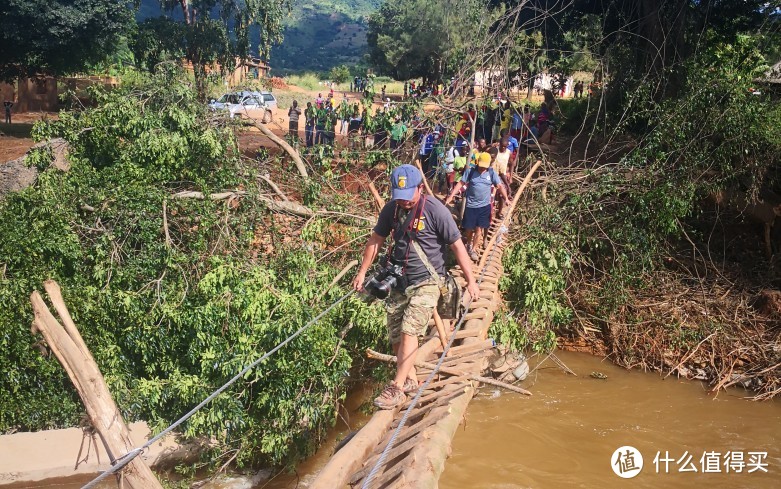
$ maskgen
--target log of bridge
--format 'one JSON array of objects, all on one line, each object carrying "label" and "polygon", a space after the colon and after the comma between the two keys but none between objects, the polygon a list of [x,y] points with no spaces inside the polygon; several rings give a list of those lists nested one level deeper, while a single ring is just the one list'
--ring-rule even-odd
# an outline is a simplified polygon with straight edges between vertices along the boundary
[{"label": "log of bridge", "polygon": [[[463,371],[456,368],[441,366],[438,371],[449,375],[460,376],[464,376],[471,380],[492,385],[516,392],[531,397],[532,393],[519,387],[501,382],[494,379]],[[367,357],[387,362],[396,362],[396,356],[385,355],[367,348]],[[435,364],[428,362],[416,361],[415,365],[423,368],[434,369]]]},{"label": "log of bridge", "polygon": [[[126,425],[112,397],[95,361],[83,340],[65,305],[59,286],[53,281],[48,281],[43,284],[62,322],[62,326],[50,311],[40,294],[35,290],[31,295],[34,317],[31,330],[33,334],[40,332],[49,346],[68,374],[85,406],[89,420],[98,433],[113,464],[118,459],[135,448]],[[162,486],[154,474],[140,457],[136,457],[118,473],[117,481],[120,486],[132,489],[162,489]]]}]

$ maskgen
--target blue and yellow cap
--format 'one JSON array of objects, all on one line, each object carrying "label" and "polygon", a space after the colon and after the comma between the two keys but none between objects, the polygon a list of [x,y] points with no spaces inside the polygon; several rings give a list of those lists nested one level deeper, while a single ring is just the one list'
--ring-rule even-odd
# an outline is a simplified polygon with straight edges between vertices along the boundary
[{"label": "blue and yellow cap", "polygon": [[392,200],[412,200],[415,194],[415,190],[422,182],[422,176],[420,171],[414,166],[409,164],[405,164],[394,169],[391,175],[390,180],[392,190],[391,195]]}]

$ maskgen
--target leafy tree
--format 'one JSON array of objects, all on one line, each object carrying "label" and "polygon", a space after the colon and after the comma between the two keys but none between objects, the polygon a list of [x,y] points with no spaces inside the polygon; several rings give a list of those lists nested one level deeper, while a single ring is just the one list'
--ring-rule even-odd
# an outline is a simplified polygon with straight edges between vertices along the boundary
[{"label": "leafy tree", "polygon": [[0,5],[0,17],[2,24],[0,31],[0,80],[10,81],[18,77],[33,77],[37,75],[58,75],[82,71],[112,55],[133,23],[132,11],[125,1],[109,0],[4,0]]},{"label": "leafy tree", "polygon": [[329,73],[329,79],[334,82],[341,84],[347,81],[350,77],[350,71],[348,67],[344,65],[340,65],[332,68]]},{"label": "leafy tree", "polygon": [[422,78],[433,81],[439,80],[455,66],[454,60],[466,50],[474,39],[475,32],[482,25],[480,19],[486,15],[483,4],[475,0],[388,0],[383,2],[378,11],[370,18],[367,39],[371,61],[381,72],[389,74],[397,79]]},{"label": "leafy tree", "polygon": [[256,50],[262,58],[267,55],[272,44],[281,40],[283,15],[289,4],[288,0],[160,0],[161,7],[168,13],[167,17],[146,20],[141,24],[135,50],[149,69],[164,54],[174,56],[182,52],[186,60],[192,64],[199,99],[204,100],[206,96],[206,80],[210,67],[218,63],[223,70],[230,70]]},{"label": "leafy tree", "polygon": [[[578,23],[578,14],[595,15],[600,19],[602,34],[596,49],[610,69],[606,76],[612,80],[609,89],[614,96],[611,100],[619,105],[625,101],[622,95],[632,93],[635,87],[656,82],[655,99],[659,101],[667,97],[675,97],[686,84],[684,64],[704,46],[705,34],[709,29],[718,34],[719,42],[733,42],[740,33],[753,33],[768,29],[774,18],[777,24],[779,16],[778,11],[771,3],[761,0],[620,0],[607,3],[584,0],[576,0],[573,5],[573,13],[568,18]],[[574,26],[571,21],[563,28],[570,31]]]}]

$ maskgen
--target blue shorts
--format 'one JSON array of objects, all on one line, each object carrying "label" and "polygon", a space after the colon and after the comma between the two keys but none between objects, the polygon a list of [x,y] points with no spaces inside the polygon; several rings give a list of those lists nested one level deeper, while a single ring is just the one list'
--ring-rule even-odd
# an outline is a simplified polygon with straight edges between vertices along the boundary
[{"label": "blue shorts", "polygon": [[491,217],[491,206],[490,204],[486,206],[478,208],[471,208],[467,207],[464,212],[462,223],[463,228],[466,230],[471,230],[477,228],[481,228],[486,229],[490,227]]}]

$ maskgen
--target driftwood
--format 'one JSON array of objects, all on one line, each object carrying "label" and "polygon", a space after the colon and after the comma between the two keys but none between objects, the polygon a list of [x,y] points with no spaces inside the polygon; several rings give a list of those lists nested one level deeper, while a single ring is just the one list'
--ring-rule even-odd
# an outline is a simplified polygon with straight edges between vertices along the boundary
[{"label": "driftwood", "polygon": [[[68,374],[84,403],[89,420],[98,433],[113,464],[118,459],[134,449],[128,430],[101,374],[99,369],[76,327],[63,300],[59,286],[53,281],[48,281],[43,284],[63,324],[60,324],[50,311],[40,294],[36,291],[31,294],[34,318],[31,330],[34,334],[40,332],[49,346]],[[161,485],[153,473],[140,457],[136,457],[125,466],[120,473],[118,483],[132,489],[162,489]]]},{"label": "driftwood", "polygon": [[[258,198],[267,205],[270,210],[277,212],[287,213],[301,217],[311,218],[320,215],[355,219],[373,223],[373,219],[364,216],[330,211],[314,211],[294,201],[276,201],[264,195],[259,195]],[[200,200],[209,199],[214,201],[227,200],[246,195],[246,192],[237,190],[208,194],[208,195],[198,191],[183,191],[172,195],[172,198],[179,199],[195,199]]]},{"label": "driftwood", "polygon": [[433,319],[444,351],[447,345],[449,338],[447,334],[442,320],[438,313],[437,308],[434,308],[433,315]]},{"label": "driftwood", "polygon": [[357,265],[358,265],[359,261],[357,260],[352,260],[337,274],[329,285],[323,293],[323,295],[339,282],[340,279],[352,268]]},{"label": "driftwood", "polygon": [[383,437],[392,423],[395,411],[389,410],[376,413],[364,427],[351,439],[349,443],[336,453],[319,473],[315,481],[309,485],[309,489],[331,489],[342,487],[343,483],[360,467],[362,462],[371,451]]},{"label": "driftwood", "polygon": [[419,170],[421,173],[423,182],[426,190],[429,195],[433,196],[435,195],[430,187],[426,177],[425,173],[422,168],[420,159],[416,157],[415,161],[415,165]]},{"label": "driftwood", "polygon": [[275,201],[269,197],[260,196],[260,198],[268,207],[271,211],[281,212],[295,215],[301,217],[305,217],[309,218],[314,217],[316,213],[308,208],[296,202],[290,201]]},{"label": "driftwood", "polygon": [[308,173],[301,157],[298,152],[283,139],[276,135],[261,122],[255,121],[255,125],[259,130],[287,153],[293,160],[301,176],[305,179],[309,179]]},{"label": "driftwood", "polygon": [[[440,367],[438,371],[450,375],[461,376],[465,376],[471,380],[499,387],[528,396],[532,396],[532,393],[524,389],[489,378],[462,371],[455,368],[445,367]],[[367,357],[386,362],[395,363],[397,360],[395,356],[383,354],[367,348]],[[436,365],[430,362],[416,361],[416,366],[430,369],[434,369]]]}]

